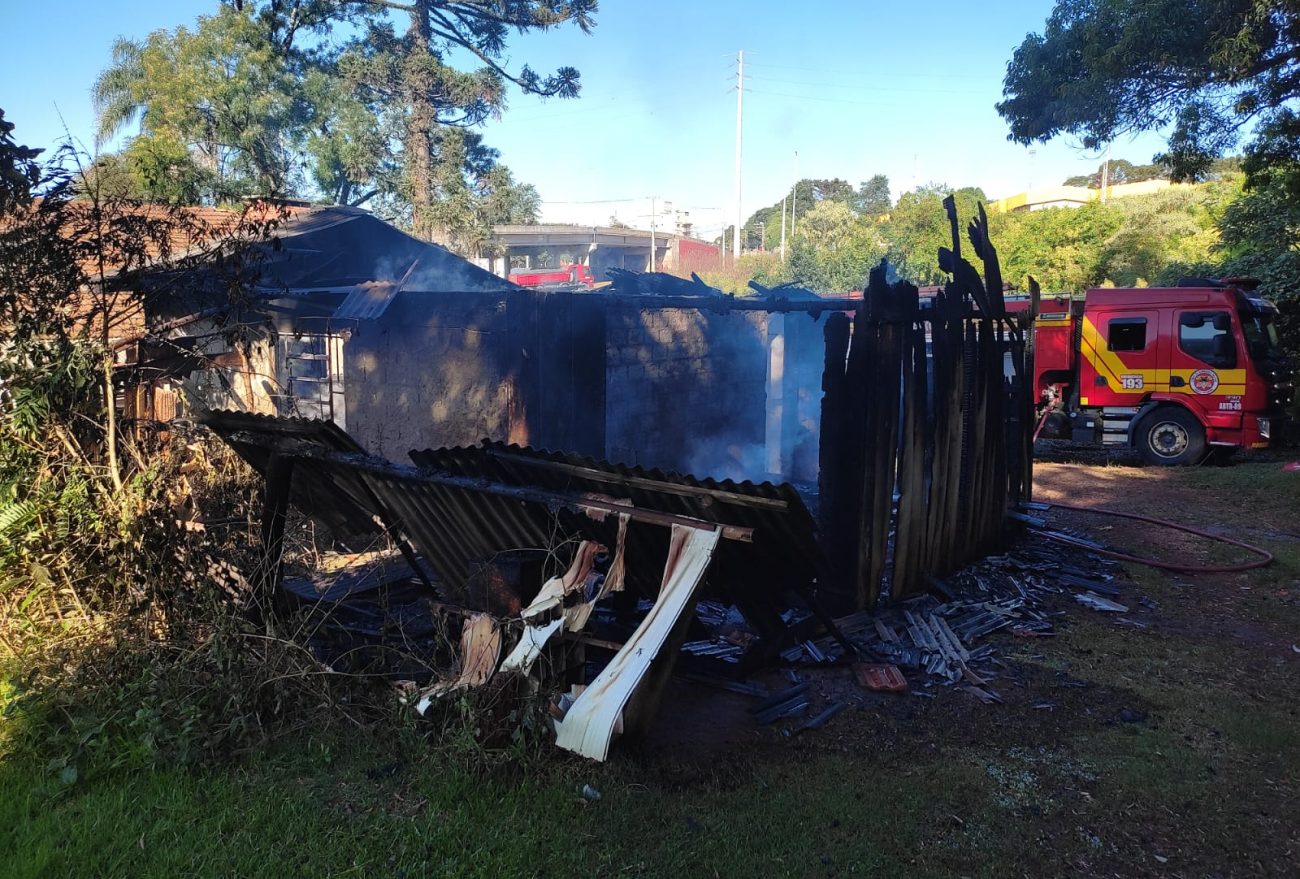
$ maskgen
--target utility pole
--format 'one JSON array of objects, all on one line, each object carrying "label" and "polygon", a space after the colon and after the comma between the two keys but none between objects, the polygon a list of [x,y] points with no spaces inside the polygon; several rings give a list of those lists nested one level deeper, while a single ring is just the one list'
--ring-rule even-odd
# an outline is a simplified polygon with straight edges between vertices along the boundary
[{"label": "utility pole", "polygon": [[781,242],[780,248],[781,258],[784,263],[786,257],[786,217],[787,203],[789,199],[788,195],[783,196],[782,207]]},{"label": "utility pole", "polygon": [[797,213],[797,186],[799,181],[798,174],[798,155],[797,150],[794,153],[794,161],[793,159],[795,181],[791,199],[791,238],[795,232]]},{"label": "utility pole", "polygon": [[656,213],[656,200],[655,196],[651,196],[651,211],[650,234],[650,248],[649,271],[654,273],[655,269],[655,258],[656,246],[655,235]]},{"label": "utility pole", "polygon": [[1109,164],[1111,152],[1111,145],[1108,141],[1102,172],[1101,189],[1101,203],[1105,204],[1107,200],[1107,193],[1109,181]]},{"label": "utility pole", "polygon": [[739,50],[737,58],[738,63],[737,76],[737,105],[735,149],[735,221],[733,243],[733,260],[739,256],[741,251],[741,224],[743,219],[741,204],[742,182],[742,143],[743,121],[743,50]]}]

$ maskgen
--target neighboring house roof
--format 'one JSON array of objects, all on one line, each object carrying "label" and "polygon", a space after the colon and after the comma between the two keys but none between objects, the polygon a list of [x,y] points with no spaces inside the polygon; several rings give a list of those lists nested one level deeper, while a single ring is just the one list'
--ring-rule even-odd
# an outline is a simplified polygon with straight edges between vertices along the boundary
[{"label": "neighboring house roof", "polygon": [[[106,307],[110,336],[118,346],[138,340],[147,332],[169,331],[228,309],[228,287],[237,274],[253,278],[253,299],[270,300],[288,297],[313,300],[315,310],[352,319],[378,318],[395,296],[450,292],[503,293],[522,289],[436,244],[421,241],[362,209],[341,206],[319,207],[257,201],[242,210],[154,205],[113,205],[113,216],[159,221],[157,226],[139,228],[143,251],[116,259],[110,254],[102,270],[105,292],[96,296],[87,291],[70,291],[69,315],[77,325],[96,327]],[[202,268],[206,257],[237,235],[234,250],[243,257],[230,260],[227,246],[222,267]],[[95,222],[91,202],[72,202],[74,227]],[[88,259],[83,268],[93,283],[100,280],[100,262]],[[199,263],[178,271],[173,264],[187,256]],[[137,285],[148,291],[142,298],[131,288]],[[154,242],[148,238],[165,231],[167,236]],[[126,265],[126,261],[139,262],[142,255],[146,266]],[[86,234],[80,229],[69,228],[67,235]],[[122,277],[125,269],[134,270],[130,281]]]},{"label": "neighboring house roof", "polygon": [[365,284],[400,282],[403,290],[414,292],[501,292],[521,289],[516,285],[489,272],[438,245],[418,239],[361,209],[344,207],[317,208],[293,218],[278,229],[271,244],[261,245],[265,253],[259,288],[276,288],[303,293],[316,289],[337,291]]},{"label": "neighboring house roof", "polygon": [[[410,295],[462,292],[500,293],[522,289],[438,245],[419,240],[366,211],[353,207],[332,206],[298,210],[275,226],[267,240],[249,243],[235,268],[251,278],[253,298],[268,302],[294,300],[298,305],[290,311],[356,319],[378,318],[399,293]],[[169,284],[167,295],[154,297],[148,306],[150,327],[155,331],[174,330],[225,310],[228,303],[225,282],[186,271],[180,283]],[[232,213],[225,230],[235,229],[239,215]]]},{"label": "neighboring house roof", "polygon": [[101,319],[106,316],[110,338],[119,340],[137,337],[146,329],[146,312],[153,312],[132,289],[143,275],[155,273],[162,265],[177,265],[186,260],[202,260],[232,236],[249,237],[268,223],[281,222],[303,208],[256,201],[241,210],[199,206],[173,206],[143,203],[113,203],[102,208],[102,219],[96,217],[96,204],[79,199],[66,205],[64,235],[86,246],[78,267],[95,290],[73,291],[65,307],[76,331],[88,327],[94,335],[102,330]]}]

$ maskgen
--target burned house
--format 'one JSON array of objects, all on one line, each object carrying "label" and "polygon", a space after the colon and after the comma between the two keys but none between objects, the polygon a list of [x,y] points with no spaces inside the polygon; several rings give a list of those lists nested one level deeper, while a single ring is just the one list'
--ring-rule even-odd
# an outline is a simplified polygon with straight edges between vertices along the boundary
[{"label": "burned house", "polygon": [[233,302],[220,283],[190,280],[189,289],[154,304],[149,318],[156,331],[141,343],[138,357],[149,403],[133,414],[165,420],[187,406],[331,420],[371,453],[400,460],[411,449],[471,445],[484,439],[574,452],[633,465],[740,479],[777,477],[815,483],[822,349],[820,315],[833,307],[811,296],[737,299],[688,281],[672,286],[674,295],[626,284],[595,292],[526,291],[433,244],[419,241],[362,210],[322,207],[299,213],[277,228],[271,241],[250,243],[243,261],[246,290]]},{"label": "burned house", "polygon": [[[898,652],[899,636],[865,616],[882,601],[920,597],[944,574],[1002,545],[1007,507],[1028,497],[1032,401],[1027,391],[1023,325],[1006,311],[995,257],[982,221],[970,230],[989,284],[967,262],[952,260],[957,278],[924,305],[909,283],[887,284],[882,264],[857,303],[772,291],[748,301],[725,297],[699,283],[654,275],[616,275],[613,294],[479,293],[470,310],[450,311],[429,294],[402,328],[365,327],[342,341],[344,351],[366,333],[420,343],[443,335],[474,356],[432,363],[389,396],[383,426],[358,422],[346,397],[358,384],[344,377],[346,433],[335,419],[272,418],[244,412],[208,411],[200,417],[266,479],[262,605],[337,622],[353,658],[357,633],[381,643],[395,631],[404,648],[421,650],[426,673],[408,689],[419,712],[448,695],[489,686],[545,688],[559,746],[603,760],[614,736],[643,727],[680,655],[721,664],[735,688],[747,669],[795,651],[821,661]],[[401,559],[396,572],[280,582],[284,529],[291,506],[316,521],[319,533],[367,547],[386,540]],[[994,608],[948,624],[907,618],[920,665],[981,683],[962,640],[1005,624],[1005,614]],[[465,394],[476,394],[499,438],[458,444],[456,418],[429,420],[424,407],[468,413]],[[711,478],[728,466],[763,474],[815,473],[816,513],[793,485]],[[691,475],[627,464],[633,458],[685,464]],[[399,282],[383,313],[412,292]],[[407,453],[378,452],[398,441]],[[812,436],[812,462],[799,445]],[[834,705],[808,723],[832,717]]]}]

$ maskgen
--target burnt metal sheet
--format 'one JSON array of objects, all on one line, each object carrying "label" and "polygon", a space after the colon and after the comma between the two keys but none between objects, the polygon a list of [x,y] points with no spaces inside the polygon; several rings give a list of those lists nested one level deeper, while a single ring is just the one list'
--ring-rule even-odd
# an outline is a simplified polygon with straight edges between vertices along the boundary
[{"label": "burnt metal sheet", "polygon": [[500,444],[412,453],[419,466],[399,465],[365,454],[347,434],[329,422],[212,411],[201,418],[253,467],[265,475],[273,455],[293,458],[290,503],[328,527],[374,543],[385,531],[407,538],[452,599],[465,595],[482,563],[517,550],[552,550],[567,539],[589,539],[611,547],[616,540],[618,513],[630,514],[626,549],[636,564],[629,569],[629,587],[634,593],[653,598],[659,586],[655,574],[666,560],[671,523],[721,532],[707,591],[738,604],[760,631],[779,632],[783,593],[810,590],[825,565],[817,546],[813,520],[792,486],[709,480]]},{"label": "burnt metal sheet", "polygon": [[401,288],[398,283],[386,281],[360,283],[350,291],[332,315],[336,319],[348,319],[367,320],[376,319],[382,316]]},{"label": "burnt metal sheet", "polygon": [[[364,450],[353,438],[331,421],[280,417],[227,410],[214,410],[197,414],[196,420],[210,428],[264,478],[273,455],[295,455],[307,450],[364,455]],[[354,549],[365,549],[378,538],[384,528],[374,520],[375,511],[363,484],[345,472],[321,466],[310,459],[298,461],[293,478],[291,502],[342,543]]]},{"label": "burnt metal sheet", "polygon": [[[828,567],[818,542],[815,521],[795,489],[788,484],[721,481],[613,463],[570,454],[484,441],[480,446],[414,451],[409,455],[421,469],[515,484],[534,485],[558,492],[593,493],[624,499],[633,507],[752,529],[752,546],[723,540],[716,549],[708,593],[737,604],[760,630],[775,632],[784,628],[775,616],[776,598],[786,592],[811,596]],[[667,538],[662,529],[631,529],[627,535],[629,558],[654,560],[629,572],[629,582],[638,593],[653,595],[657,585],[651,575],[666,558]]]},{"label": "burnt metal sheet", "polygon": [[714,521],[654,508],[640,509],[607,493],[558,490],[532,482],[496,480],[466,473],[432,472],[366,455],[349,436],[331,423],[228,412],[209,412],[201,418],[263,476],[276,456],[293,460],[290,503],[326,525],[367,526],[372,543],[385,531],[407,538],[452,598],[466,595],[472,575],[488,560],[522,549],[551,550],[568,539],[583,538],[613,546],[620,512],[632,518],[630,530],[651,545],[655,534],[667,546],[667,524],[720,531],[724,545],[753,540],[753,530],[741,524]]}]

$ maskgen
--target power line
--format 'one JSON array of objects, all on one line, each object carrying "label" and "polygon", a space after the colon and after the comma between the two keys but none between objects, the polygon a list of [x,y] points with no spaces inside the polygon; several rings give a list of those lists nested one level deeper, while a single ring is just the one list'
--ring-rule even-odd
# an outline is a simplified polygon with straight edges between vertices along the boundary
[{"label": "power line", "polygon": [[[750,61],[751,67],[766,68],[773,68],[814,72],[834,76],[859,76],[868,75],[868,71],[861,69],[854,71],[837,71],[819,67],[814,67],[774,64],[761,61],[757,63]],[[944,78],[965,79],[970,78],[965,74],[943,74],[909,73],[908,76],[916,78]]]},{"label": "power line", "polygon": [[[787,85],[816,87],[823,88],[837,88],[864,89],[863,85],[859,83],[837,83],[794,80],[760,76],[747,76],[746,80],[757,80]],[[939,94],[961,94],[974,95],[983,94],[983,90],[931,89],[917,89],[894,87],[878,88],[874,86],[870,89],[874,92],[899,93]]]},{"label": "power line", "polygon": [[543,199],[542,204],[604,204],[627,203],[647,200],[649,196],[639,197],[608,199],[578,200],[555,200]]},{"label": "power line", "polygon": [[850,105],[895,108],[907,106],[906,104],[869,101],[860,101],[822,96],[776,92],[754,89],[745,89],[747,93],[790,98],[803,101],[816,101]]}]

